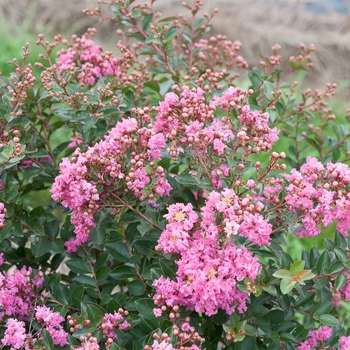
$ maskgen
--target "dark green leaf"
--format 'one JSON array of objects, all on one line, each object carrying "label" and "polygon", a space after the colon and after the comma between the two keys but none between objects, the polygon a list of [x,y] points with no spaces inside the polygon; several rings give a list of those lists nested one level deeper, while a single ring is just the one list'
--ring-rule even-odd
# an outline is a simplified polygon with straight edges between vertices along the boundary
[{"label": "dark green leaf", "polygon": [[84,292],[85,289],[83,285],[78,285],[72,292],[72,301],[75,307],[79,308],[80,307],[80,303],[82,299]]},{"label": "dark green leaf", "polygon": [[42,237],[36,237],[34,242],[31,247],[31,249],[33,253],[34,256],[38,258],[45,254],[48,250],[50,246],[49,240],[44,236]]},{"label": "dark green leaf", "polygon": [[54,350],[54,345],[53,340],[49,332],[45,329],[43,329],[42,332],[43,341],[46,346],[49,350]]},{"label": "dark green leaf", "polygon": [[262,83],[262,81],[260,77],[255,72],[251,71],[249,73],[248,71],[248,76],[253,85],[253,88],[255,91],[259,89]]},{"label": "dark green leaf", "polygon": [[144,284],[139,280],[135,280],[131,282],[126,286],[131,294],[135,296],[140,296],[144,294],[146,290]]},{"label": "dark green leaf", "polygon": [[70,294],[69,290],[65,284],[60,283],[57,288],[56,293],[55,293],[57,301],[64,305],[70,305]]},{"label": "dark green leaf", "polygon": [[196,30],[208,20],[205,18],[200,18],[196,20],[194,26],[194,30]]},{"label": "dark green leaf", "polygon": [[142,298],[144,299],[139,299],[135,301],[135,305],[138,311],[142,317],[143,318],[146,320],[153,321],[153,322],[157,320],[156,319],[153,313],[153,308],[154,310],[155,305],[153,300],[148,298]]},{"label": "dark green leaf", "polygon": [[333,304],[334,303],[330,302],[325,301],[327,302],[323,302],[317,305],[314,315],[316,317],[322,316],[321,315],[329,313],[332,309],[333,308]]},{"label": "dark green leaf", "polygon": [[128,262],[131,256],[130,255],[125,243],[121,242],[123,241],[117,241],[119,242],[107,243],[105,246],[109,254],[111,254],[112,257],[118,261],[124,262]]},{"label": "dark green leaf", "polygon": [[347,261],[348,257],[347,253],[346,252],[343,248],[337,247],[336,248],[335,246],[334,251],[336,255],[339,259],[341,262],[345,263]]},{"label": "dark green leaf", "polygon": [[149,13],[151,14],[147,14],[144,18],[142,24],[142,29],[143,31],[147,31],[149,29],[149,25],[152,20],[153,16],[153,13]]},{"label": "dark green leaf", "polygon": [[96,287],[96,283],[94,279],[88,276],[83,275],[79,275],[79,276],[73,278],[73,281],[78,282],[76,283],[82,284],[86,287],[91,287],[95,288]]},{"label": "dark green leaf", "polygon": [[105,266],[102,266],[101,268],[97,270],[96,274],[96,278],[98,281],[102,281],[103,280],[109,276],[110,272],[111,271],[109,267]]},{"label": "dark green leaf", "polygon": [[87,274],[91,273],[91,268],[88,262],[86,261],[84,261],[78,258],[74,258],[74,259],[67,260],[65,263],[70,270],[78,274]]},{"label": "dark green leaf", "polygon": [[110,274],[112,278],[118,279],[118,280],[122,279],[126,279],[132,277],[134,277],[136,274],[135,268],[128,266],[122,265],[124,266],[119,266],[112,270]]},{"label": "dark green leaf", "polygon": [[271,82],[267,81],[264,81],[263,85],[263,89],[266,97],[269,101],[273,99],[275,95],[274,96],[275,90],[274,86]]},{"label": "dark green leaf", "polygon": [[178,34],[179,30],[177,27],[173,26],[174,27],[169,28],[165,34],[164,37],[165,41],[168,42],[170,41]]},{"label": "dark green leaf", "polygon": [[334,327],[339,326],[339,320],[332,315],[328,314],[324,314],[319,317],[319,320],[321,323],[330,327]]},{"label": "dark green leaf", "polygon": [[343,270],[344,268],[344,266],[342,262],[338,261],[337,261],[333,264],[332,264],[329,270],[329,273],[332,274],[336,273]]},{"label": "dark green leaf", "polygon": [[347,282],[347,278],[342,274],[338,274],[340,275],[337,275],[335,283],[335,288],[337,291],[344,287],[345,286]]},{"label": "dark green leaf", "polygon": [[324,251],[319,258],[317,262],[316,269],[318,275],[320,275],[324,274],[325,270],[329,268],[331,262],[330,257],[327,251]]}]

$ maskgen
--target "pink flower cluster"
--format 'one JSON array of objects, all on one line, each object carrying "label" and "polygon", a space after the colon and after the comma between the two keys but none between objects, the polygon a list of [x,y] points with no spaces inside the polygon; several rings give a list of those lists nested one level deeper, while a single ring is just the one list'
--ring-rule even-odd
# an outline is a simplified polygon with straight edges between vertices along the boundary
[{"label": "pink flower cluster", "polygon": [[188,350],[200,350],[201,348],[194,344],[188,347],[183,347],[182,345],[179,349],[179,347],[173,347],[173,345],[165,340],[162,341],[154,340],[152,346],[148,346],[147,349],[152,350],[183,350],[181,349]]},{"label": "pink flower cluster", "polygon": [[90,37],[95,33],[91,29],[89,33],[84,34],[81,38],[75,37],[73,39],[74,43],[72,47],[59,51],[57,55],[58,57],[57,65],[59,70],[61,71],[81,66],[82,70],[78,77],[81,81],[90,85],[94,85],[97,79],[102,76],[111,75],[119,77],[121,73],[120,67],[121,63],[121,59],[118,57],[113,57],[112,53],[108,52],[103,53],[102,47],[96,44]]},{"label": "pink flower cluster", "polygon": [[117,338],[117,336],[114,331],[118,329],[122,330],[127,329],[125,328],[131,327],[130,323],[124,320],[123,319],[123,311],[119,312],[114,312],[114,314],[108,313],[105,314],[101,327],[103,331],[104,336],[108,338],[113,339]]},{"label": "pink flower cluster", "polygon": [[[2,309],[7,316],[16,316],[18,319],[23,320],[30,318],[34,310],[34,306],[37,298],[33,290],[34,286],[41,287],[44,278],[36,276],[33,280],[30,277],[32,269],[24,267],[20,270],[14,270],[13,273],[0,274],[0,309]],[[0,319],[5,315],[0,315]]]},{"label": "pink flower cluster", "polygon": [[199,49],[195,57],[196,60],[195,65],[198,69],[209,68],[216,69],[219,67],[225,67],[225,69],[229,69],[234,67],[234,65],[244,68],[248,68],[248,63],[244,60],[242,56],[237,55],[237,51],[241,50],[241,43],[238,41],[231,42],[233,41],[227,39],[226,35],[218,35],[216,36],[212,36],[209,40],[205,39],[200,39],[198,42],[194,43],[194,48]]},{"label": "pink flower cluster", "polygon": [[[201,221],[194,211],[191,204],[175,204],[169,206],[169,212],[164,216],[169,222],[160,237],[156,249],[171,254],[179,254],[176,263],[178,267],[176,281],[162,277],[155,281],[153,285],[156,289],[154,299],[157,306],[165,305],[169,307],[176,305],[184,306],[189,310],[203,312],[209,316],[217,313],[220,307],[230,314],[237,308],[242,313],[246,308],[246,302],[248,295],[240,291],[237,286],[237,282],[242,281],[247,277],[254,281],[257,276],[260,266],[257,258],[243,246],[238,247],[232,243],[232,235],[241,235],[260,245],[268,244],[272,226],[258,213],[262,208],[262,203],[251,204],[248,196],[242,200],[230,189],[226,189],[221,193],[214,191],[210,193],[204,206],[201,211]],[[154,312],[157,317],[161,315],[156,308]]]},{"label": "pink flower cluster", "polygon": [[1,201],[0,203],[0,229],[4,227],[4,223],[5,219],[6,209],[3,203]]},{"label": "pink flower cluster", "polygon": [[54,344],[62,346],[68,344],[67,339],[68,333],[65,332],[61,324],[65,319],[57,312],[52,312],[51,309],[45,306],[37,306],[36,309],[35,316],[38,322],[40,322],[42,326],[41,330],[46,329],[51,336]]},{"label": "pink flower cluster", "polygon": [[77,350],[99,350],[100,348],[96,338],[94,339],[89,340],[85,339],[82,343],[82,346],[74,348]]},{"label": "pink flower cluster", "polygon": [[[165,144],[162,134],[158,134],[146,127],[141,127],[135,118],[127,118],[118,123],[100,142],[89,148],[83,154],[80,149],[76,150],[72,159],[64,158],[60,165],[60,175],[56,177],[55,181],[51,189],[53,199],[62,201],[62,205],[72,210],[71,222],[75,227],[76,238],[65,243],[69,252],[75,252],[77,247],[90,240],[89,233],[91,228],[95,226],[94,216],[100,209],[100,200],[105,198],[114,188],[117,195],[130,191],[141,200],[145,200],[147,196],[152,200],[155,195],[162,196],[169,195],[171,187],[165,177],[163,167],[155,167],[153,162],[154,158],[159,158],[160,153]],[[146,187],[149,194],[146,194]]]},{"label": "pink flower cluster", "polygon": [[[154,131],[163,133],[166,139],[170,144],[169,153],[175,159],[185,149],[198,158],[212,151],[219,156],[224,155],[225,150],[232,146],[232,141],[234,137],[233,131],[235,131],[238,138],[238,144],[254,152],[269,151],[273,143],[277,141],[279,132],[278,128],[270,129],[268,125],[269,115],[258,111],[251,112],[249,106],[244,104],[251,92],[238,88],[231,87],[219,96],[214,96],[214,100],[207,103],[204,95],[205,91],[201,88],[190,88],[184,85],[181,90],[176,84],[172,89],[180,92],[180,97],[173,92],[168,93],[163,101],[159,104],[158,111],[154,125]],[[217,106],[221,106],[225,111],[236,110],[240,112],[235,122],[225,117],[221,119],[215,118],[214,113]]]},{"label": "pink flower cluster", "polygon": [[299,171],[292,169],[291,174],[284,174],[284,176],[290,184],[286,189],[288,193],[286,200],[290,210],[296,211],[304,217],[302,219],[303,225],[296,234],[299,237],[307,236],[312,237],[320,233],[320,228],[316,225],[321,224],[325,227],[331,224],[334,220],[338,220],[337,225],[337,230],[347,238],[350,225],[350,192],[346,188],[350,181],[350,169],[346,164],[338,163],[328,163],[325,168],[316,158],[308,157],[306,163],[301,167]]},{"label": "pink flower cluster", "polygon": [[339,340],[340,346],[341,344],[340,350],[350,350],[350,336],[342,336]]},{"label": "pink flower cluster", "polygon": [[340,294],[339,297],[342,296],[346,301],[350,301],[350,275],[347,275],[348,280],[345,286],[339,290]]},{"label": "pink flower cluster", "polygon": [[[155,123],[153,128],[156,132],[163,133],[166,140],[170,142],[169,153],[175,160],[179,153],[184,151],[184,146],[190,152],[199,157],[207,152],[210,146],[217,155],[223,155],[227,145],[225,144],[234,138],[230,125],[219,119],[214,119],[215,106],[206,104],[204,94],[204,90],[200,88],[191,88],[183,86],[180,97],[172,92],[166,94],[165,99],[159,105]],[[176,86],[173,86],[175,90],[180,89]]]},{"label": "pink flower cluster", "polygon": [[332,336],[332,328],[331,328],[327,326],[323,326],[320,330],[315,330],[310,332],[308,336],[309,336],[309,338],[298,346],[298,350],[310,350],[318,345],[319,342],[323,342]]},{"label": "pink flower cluster", "polygon": [[270,151],[273,143],[277,141],[279,132],[277,128],[272,129],[268,126],[269,118],[269,113],[263,113],[259,110],[251,111],[249,105],[242,105],[242,101],[245,101],[250,92],[239,88],[231,87],[223,93],[221,97],[216,96],[211,105],[220,106],[227,111],[231,109],[235,109],[241,112],[237,117],[240,122],[237,132],[237,136],[240,141],[240,143],[244,148],[251,149],[254,153],[258,153],[260,151]]},{"label": "pink flower cluster", "polygon": [[22,321],[18,321],[17,319],[9,318],[6,323],[7,328],[5,331],[4,337],[1,341],[3,345],[11,346],[12,348],[10,349],[19,349],[23,347],[27,338],[25,326],[25,323]]}]

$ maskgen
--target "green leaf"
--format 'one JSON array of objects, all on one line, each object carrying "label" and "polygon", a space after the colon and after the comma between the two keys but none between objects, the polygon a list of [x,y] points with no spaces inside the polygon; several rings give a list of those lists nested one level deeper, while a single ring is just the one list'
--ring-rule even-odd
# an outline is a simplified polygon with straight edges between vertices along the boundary
[{"label": "green leaf", "polygon": [[165,41],[168,42],[174,38],[178,33],[179,31],[177,27],[173,26],[174,27],[169,28],[169,31],[168,29],[164,36]]},{"label": "green leaf", "polygon": [[339,260],[344,263],[347,261],[348,257],[348,256],[344,249],[339,247],[335,247],[334,250],[335,253]]},{"label": "green leaf", "polygon": [[57,301],[58,301],[62,304],[66,305],[70,305],[70,294],[69,290],[66,285],[65,285],[61,283],[58,286],[58,287],[55,294]]},{"label": "green leaf", "polygon": [[48,239],[44,236],[42,237],[36,237],[35,241],[32,244],[31,249],[33,253],[33,255],[37,258],[43,256],[48,250],[50,246],[50,243]]},{"label": "green leaf", "polygon": [[91,331],[94,331],[98,325],[100,325],[102,321],[105,314],[105,309],[98,305],[94,303],[87,302],[83,302],[82,301],[81,306],[82,311],[87,313],[88,319],[91,321],[90,324]]},{"label": "green leaf", "polygon": [[330,327],[334,327],[339,326],[339,320],[335,317],[332,315],[328,314],[324,314],[319,317],[319,320],[321,323]]},{"label": "green leaf", "polygon": [[96,260],[95,267],[94,265],[94,270],[96,271],[103,266],[106,261],[108,257],[108,253],[109,252],[105,251],[101,253]]},{"label": "green leaf", "polygon": [[109,347],[109,350],[122,350],[122,348],[118,346],[114,341]]},{"label": "green leaf", "polygon": [[109,276],[111,271],[109,267],[106,266],[102,266],[101,268],[97,270],[96,275],[96,279],[99,281],[101,281],[105,279]]},{"label": "green leaf", "polygon": [[141,281],[137,280],[135,280],[131,282],[127,285],[127,288],[130,293],[135,296],[140,296],[144,294],[146,290],[144,285]]},{"label": "green leaf", "polygon": [[87,274],[91,273],[91,268],[88,262],[86,261],[82,261],[81,259],[77,258],[72,258],[74,259],[67,260],[65,263],[70,270],[78,274]]},{"label": "green leaf", "polygon": [[287,278],[292,276],[292,275],[291,271],[283,269],[282,270],[276,271],[273,275],[274,277],[279,278]]},{"label": "green leaf", "polygon": [[262,81],[260,77],[255,72],[251,71],[249,73],[248,71],[248,76],[253,85],[253,88],[255,91],[259,89],[262,83]]},{"label": "green leaf", "polygon": [[310,315],[305,315],[303,320],[303,324],[306,329],[309,329],[314,328],[315,321],[314,320]]},{"label": "green leaf", "polygon": [[135,301],[135,304],[137,309],[142,317],[148,320],[150,320],[155,321],[156,319],[153,313],[153,309],[155,308],[155,305],[153,300],[149,298],[142,298],[144,299],[139,299]]},{"label": "green leaf", "polygon": [[266,97],[269,101],[273,99],[275,95],[274,96],[275,90],[274,86],[271,82],[267,81],[264,81],[263,85],[263,89]]},{"label": "green leaf", "polygon": [[287,278],[283,279],[282,280],[280,286],[280,287],[282,294],[288,294],[294,287],[296,283],[296,282],[291,279],[285,279]]},{"label": "green leaf", "polygon": [[134,277],[136,274],[135,268],[128,266],[122,265],[124,266],[119,266],[112,270],[110,274],[112,278],[119,279],[117,280],[126,279],[132,277]]},{"label": "green leaf", "polygon": [[196,20],[194,26],[194,30],[196,30],[208,20],[205,18],[200,18]]},{"label": "green leaf", "polygon": [[152,229],[153,225],[148,222],[144,220],[141,220],[139,226],[138,224],[137,229],[141,235],[142,236],[143,236],[149,233],[150,230]]},{"label": "green leaf", "polygon": [[295,275],[295,276],[304,281],[307,280],[309,280],[313,278],[314,276],[315,278],[315,274],[313,274],[311,270],[300,270],[302,271],[298,271]]},{"label": "green leaf", "polygon": [[124,262],[128,262],[131,257],[125,243],[121,242],[123,241],[117,241],[119,242],[108,243],[105,245],[106,249],[111,256],[118,261]]},{"label": "green leaf", "polygon": [[147,14],[144,18],[142,22],[142,29],[143,31],[147,31],[148,28],[149,30],[149,25],[152,20],[153,17],[153,13],[149,13],[151,14]]},{"label": "green leaf", "polygon": [[78,276],[73,278],[72,280],[76,282],[85,286],[85,287],[89,287],[96,288],[96,284],[95,280],[91,277],[84,275],[80,275]]},{"label": "green leaf", "polygon": [[331,262],[330,257],[327,251],[324,251],[319,258],[316,265],[316,270],[318,275],[321,275],[325,273],[325,270],[329,268]]},{"label": "green leaf", "polygon": [[212,190],[211,186],[208,183],[201,181],[198,179],[194,177],[189,174],[179,174],[175,179],[177,182],[183,185],[188,186],[195,186],[201,188],[201,189]]},{"label": "green leaf", "polygon": [[334,242],[326,238],[324,241],[326,250],[331,251],[335,250],[334,249]]},{"label": "green leaf", "polygon": [[85,289],[83,285],[78,285],[72,292],[72,301],[74,306],[78,308],[80,307],[80,303],[82,299],[84,292]]},{"label": "green leaf", "polygon": [[283,116],[284,112],[285,108],[284,110],[284,107],[280,101],[277,101],[275,105],[278,112],[279,116]]},{"label": "green leaf", "polygon": [[344,287],[347,283],[347,278],[342,274],[338,274],[340,275],[337,275],[335,283],[335,288],[337,291]]},{"label": "green leaf", "polygon": [[51,336],[49,332],[45,329],[43,329],[42,332],[43,341],[46,346],[49,350],[54,350],[54,344]]},{"label": "green leaf", "polygon": [[58,273],[51,276],[48,282],[48,286],[51,293],[53,296],[60,282],[60,277],[61,279],[60,273]]},{"label": "green leaf", "polygon": [[246,336],[243,341],[237,343],[234,348],[236,350],[244,350],[253,349],[257,349],[256,338],[255,336],[253,337]]},{"label": "green leaf", "polygon": [[305,265],[305,261],[299,260],[301,261],[297,261],[291,265],[290,270],[290,271],[292,275],[296,275],[297,272],[303,270]]},{"label": "green leaf", "polygon": [[332,274],[336,273],[343,270],[344,268],[344,266],[342,262],[338,261],[335,262],[335,263],[330,266],[329,273]]},{"label": "green leaf", "polygon": [[281,264],[283,268],[288,269],[289,269],[293,262],[293,261],[292,257],[288,254],[289,253],[283,252],[281,259]]},{"label": "green leaf", "polygon": [[332,150],[332,160],[335,162],[339,160],[341,155],[340,151],[338,147],[333,147]]},{"label": "green leaf", "polygon": [[329,313],[332,309],[333,307],[333,303],[331,302],[327,302],[327,301],[319,304],[316,308],[314,312],[314,316],[316,317],[320,317],[321,315]]}]

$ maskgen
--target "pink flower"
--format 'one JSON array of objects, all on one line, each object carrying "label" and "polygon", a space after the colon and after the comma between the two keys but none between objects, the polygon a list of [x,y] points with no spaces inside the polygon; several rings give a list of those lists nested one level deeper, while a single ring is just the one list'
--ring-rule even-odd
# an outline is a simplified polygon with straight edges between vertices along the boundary
[{"label": "pink flower", "polygon": [[264,219],[262,215],[258,214],[254,214],[249,213],[243,217],[243,221],[238,229],[238,233],[242,236],[247,238],[253,242],[259,245],[269,245],[270,235],[272,231],[272,225],[268,223],[268,221]]},{"label": "pink flower", "polygon": [[75,137],[75,139],[74,137],[68,145],[69,148],[76,148],[77,146],[78,145],[83,143],[83,140],[80,139]]},{"label": "pink flower", "polygon": [[68,334],[64,331],[62,326],[60,323],[64,321],[64,319],[58,312],[54,312],[49,308],[45,306],[38,306],[34,309],[36,310],[35,315],[36,319],[43,325],[50,334],[52,338],[54,344],[62,346],[68,344],[67,339]]},{"label": "pink flower", "polygon": [[159,133],[155,135],[154,135],[149,139],[148,144],[148,149],[149,147],[148,153],[151,159],[152,160],[156,159],[160,159],[162,147],[163,149],[165,146],[165,139],[163,134]]},{"label": "pink flower", "polygon": [[75,350],[99,350],[100,348],[97,342],[89,341],[90,340],[85,340],[82,345],[81,347],[76,347]]},{"label": "pink flower", "polygon": [[251,188],[255,187],[255,183],[254,180],[250,179],[249,181],[248,179],[246,186],[247,184],[247,187]]},{"label": "pink flower", "polygon": [[346,301],[350,301],[350,280],[349,278],[345,286],[340,289],[341,294]]},{"label": "pink flower", "polygon": [[31,267],[27,270],[25,266],[20,270],[15,270],[11,273],[7,273],[3,275],[0,272],[0,306],[4,311],[7,316],[12,316],[16,315],[20,319],[25,319],[33,310],[33,304],[36,298],[31,285],[26,275],[28,272],[31,273]]},{"label": "pink flower", "polygon": [[181,327],[182,331],[186,332],[190,330],[190,324],[187,322],[183,322],[181,325]]},{"label": "pink flower", "polygon": [[154,316],[156,317],[160,317],[162,316],[162,312],[161,308],[154,308],[153,311]]},{"label": "pink flower", "polygon": [[4,338],[1,341],[3,345],[6,345],[11,346],[16,349],[19,349],[23,347],[27,336],[26,337],[25,323],[17,320],[18,319],[9,318],[7,321],[7,328],[5,332]]},{"label": "pink flower", "polygon": [[340,346],[341,344],[340,350],[350,350],[350,336],[342,336],[339,340]]}]

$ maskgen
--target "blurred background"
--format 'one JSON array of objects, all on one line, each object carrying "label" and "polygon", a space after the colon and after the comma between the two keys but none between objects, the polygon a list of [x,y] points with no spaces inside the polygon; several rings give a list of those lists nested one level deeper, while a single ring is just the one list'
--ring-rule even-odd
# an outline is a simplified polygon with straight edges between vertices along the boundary
[{"label": "blurred background", "polygon": [[[213,20],[214,27],[208,35],[219,34],[225,34],[230,40],[239,40],[243,44],[241,53],[251,66],[258,64],[260,60],[258,54],[269,56],[271,52],[271,46],[276,43],[282,46],[281,55],[287,59],[291,55],[297,55],[300,42],[307,44],[314,43],[316,47],[316,52],[313,56],[314,67],[308,76],[307,84],[313,87],[323,87],[327,81],[339,83],[344,96],[350,96],[350,0],[204,0],[203,12],[211,13],[214,8],[218,8],[219,12]],[[68,38],[74,33],[79,34],[84,33],[87,27],[95,26],[98,30],[97,40],[107,49],[112,51],[118,38],[112,23],[108,22],[99,24],[97,18],[84,16],[82,9],[87,8],[94,9],[97,5],[97,0],[22,0],[16,1],[0,0],[0,38],[1,42],[0,59],[1,69],[5,62],[15,56],[19,57],[23,43],[27,41],[34,42],[38,33],[43,33],[49,38],[58,33]],[[187,15],[188,11],[181,6],[181,0],[157,0],[153,6],[166,16],[180,13]]]}]

